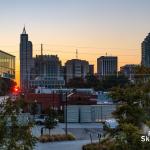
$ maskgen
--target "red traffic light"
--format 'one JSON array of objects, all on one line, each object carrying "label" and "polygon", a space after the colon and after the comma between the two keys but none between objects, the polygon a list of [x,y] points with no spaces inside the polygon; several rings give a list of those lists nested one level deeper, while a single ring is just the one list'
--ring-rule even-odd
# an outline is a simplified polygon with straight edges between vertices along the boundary
[{"label": "red traffic light", "polygon": [[16,93],[20,92],[19,91],[19,88],[18,87],[14,87],[14,90],[12,90]]}]

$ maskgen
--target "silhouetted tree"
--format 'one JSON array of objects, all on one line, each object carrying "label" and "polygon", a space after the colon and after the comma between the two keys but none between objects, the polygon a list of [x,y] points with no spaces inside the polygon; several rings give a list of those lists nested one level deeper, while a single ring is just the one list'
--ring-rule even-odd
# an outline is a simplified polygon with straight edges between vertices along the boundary
[{"label": "silhouetted tree", "polygon": [[53,129],[57,124],[57,120],[56,122],[57,116],[57,114],[55,110],[53,110],[50,108],[48,112],[48,115],[45,120],[45,128],[49,129],[49,136],[50,134],[51,129]]},{"label": "silhouetted tree", "polygon": [[98,81],[98,78],[94,75],[87,75],[86,78],[86,87],[89,88],[94,88],[96,90],[101,89],[101,83],[99,79]]},{"label": "silhouetted tree", "polygon": [[12,92],[14,86],[16,86],[16,82],[13,81],[13,80],[5,78],[1,78],[0,76],[0,95],[5,95],[9,93],[10,92]]},{"label": "silhouetted tree", "polygon": [[85,88],[86,86],[86,84],[83,78],[79,78],[75,77],[77,78],[70,79],[68,83],[67,82],[67,87],[72,88]]},{"label": "silhouetted tree", "polygon": [[134,73],[134,77],[135,83],[143,83],[144,81],[144,83],[148,81],[150,81],[150,68],[149,68],[142,66],[137,66],[136,68],[135,66]]},{"label": "silhouetted tree", "polygon": [[127,84],[129,84],[129,82],[128,78],[123,75],[117,75],[119,76],[114,75],[112,76],[107,76],[101,81],[102,87],[104,90],[109,90],[114,87],[118,86],[123,87]]},{"label": "silhouetted tree", "polygon": [[[150,98],[149,94],[150,90],[146,92],[143,86],[135,85],[131,85],[123,88],[118,87],[113,89],[111,93],[111,97],[119,102],[120,105],[118,106],[116,110],[113,114],[117,120],[119,124],[119,125],[118,129],[114,132],[109,134],[109,137],[103,144],[107,143],[107,150],[145,150],[150,146],[150,142],[144,142],[146,143],[141,142],[141,134],[143,130],[143,125],[150,125],[146,122],[149,122],[150,118],[149,117],[149,112],[147,112],[147,108],[150,107]],[[110,144],[108,144],[109,140]]]},{"label": "silhouetted tree", "polygon": [[17,103],[12,102],[12,100],[11,99],[7,99],[5,102],[1,103],[0,108],[0,145],[0,149],[5,150],[33,150],[34,147],[36,142],[36,138],[32,136],[32,134],[30,130],[32,126],[32,123],[28,122],[27,120],[22,122],[19,122],[18,119],[19,115],[21,115],[19,108],[19,104]]}]

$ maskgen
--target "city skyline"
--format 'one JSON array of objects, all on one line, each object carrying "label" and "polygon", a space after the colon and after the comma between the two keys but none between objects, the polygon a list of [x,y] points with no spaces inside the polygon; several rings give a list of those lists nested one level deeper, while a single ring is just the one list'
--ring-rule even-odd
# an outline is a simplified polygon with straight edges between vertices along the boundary
[{"label": "city skyline", "polygon": [[[40,53],[40,44],[44,43],[44,54],[58,54],[59,57],[63,64],[69,59],[77,57],[75,55],[76,48],[78,49],[79,55],[79,59],[87,59],[90,63],[95,65],[95,71],[96,69],[96,59],[101,56],[106,54],[111,55],[117,55],[119,60],[119,67],[124,65],[133,63],[138,64],[141,62],[141,43],[146,36],[150,32],[149,25],[150,23],[148,19],[150,13],[149,6],[150,2],[147,0],[142,1],[138,0],[134,1],[124,1],[116,0],[112,2],[111,0],[96,0],[92,1],[86,0],[78,1],[60,0],[62,1],[45,0],[42,4],[40,0],[32,1],[19,2],[19,0],[10,1],[10,0],[1,1],[0,10],[1,22],[1,27],[0,31],[3,38],[0,38],[0,49],[12,54],[16,56],[16,78],[18,83],[19,77],[19,40],[19,34],[21,34],[24,23],[30,40],[33,42],[33,55]],[[31,7],[28,7],[29,3]]]}]

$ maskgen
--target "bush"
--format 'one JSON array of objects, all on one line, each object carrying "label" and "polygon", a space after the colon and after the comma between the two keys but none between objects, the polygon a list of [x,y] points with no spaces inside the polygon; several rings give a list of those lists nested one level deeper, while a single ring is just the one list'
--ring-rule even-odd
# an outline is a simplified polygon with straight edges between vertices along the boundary
[{"label": "bush", "polygon": [[99,145],[99,143],[87,144],[82,147],[82,150],[110,150],[115,143],[111,140],[109,139],[102,139],[100,143]]},{"label": "bush", "polygon": [[84,145],[82,149],[85,150],[99,150],[100,146],[99,148],[99,144],[95,143],[91,144]]},{"label": "bush", "polygon": [[64,123],[64,116],[63,115],[59,115],[58,118],[58,119],[60,123]]},{"label": "bush", "polygon": [[43,143],[48,142],[62,141],[70,141],[75,140],[75,137],[71,134],[66,135],[68,136],[64,135],[45,135],[41,136],[38,138],[39,142]]}]

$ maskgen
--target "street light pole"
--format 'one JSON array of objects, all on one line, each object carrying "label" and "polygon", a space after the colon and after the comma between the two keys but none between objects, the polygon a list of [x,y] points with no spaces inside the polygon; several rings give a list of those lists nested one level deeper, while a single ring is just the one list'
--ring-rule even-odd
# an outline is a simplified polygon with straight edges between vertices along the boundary
[{"label": "street light pole", "polygon": [[66,91],[65,104],[65,133],[67,137],[68,133],[68,128],[67,115],[67,109],[68,101],[67,103],[68,99],[67,96],[68,98],[67,93]]},{"label": "street light pole", "polygon": [[54,110],[54,90],[53,93],[53,99],[52,97],[53,101],[53,112]]},{"label": "street light pole", "polygon": [[76,91],[74,88],[69,95],[66,91],[65,102],[65,132],[67,136],[68,134],[68,115],[67,117],[68,110],[67,112],[68,104],[68,98],[72,96]]},{"label": "street light pole", "polygon": [[102,112],[103,114],[102,107],[102,103],[101,106],[101,121],[102,123],[103,115]]}]

